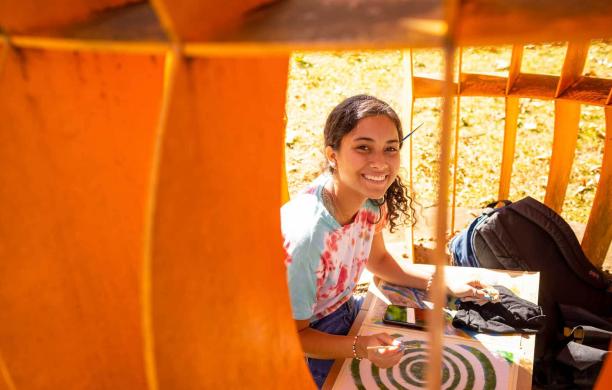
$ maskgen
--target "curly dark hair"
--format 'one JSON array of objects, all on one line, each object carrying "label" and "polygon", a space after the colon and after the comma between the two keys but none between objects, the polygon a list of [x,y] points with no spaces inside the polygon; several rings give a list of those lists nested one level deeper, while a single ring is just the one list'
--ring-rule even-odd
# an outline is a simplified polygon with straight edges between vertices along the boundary
[{"label": "curly dark hair", "polygon": [[[335,150],[339,149],[342,138],[356,127],[359,120],[368,117],[384,115],[389,118],[394,124],[397,130],[401,148],[403,144],[403,133],[400,119],[395,111],[385,102],[370,95],[357,95],[346,99],[335,107],[329,115],[324,128],[324,137],[325,147],[329,146]],[[372,199],[381,208],[386,205],[390,231],[393,232],[398,225],[403,225],[409,222],[415,224],[415,211],[412,205],[413,201],[408,194],[407,188],[398,176],[387,190],[382,199]],[[334,168],[328,164],[328,168],[333,174]],[[382,216],[382,209],[380,215]]]}]

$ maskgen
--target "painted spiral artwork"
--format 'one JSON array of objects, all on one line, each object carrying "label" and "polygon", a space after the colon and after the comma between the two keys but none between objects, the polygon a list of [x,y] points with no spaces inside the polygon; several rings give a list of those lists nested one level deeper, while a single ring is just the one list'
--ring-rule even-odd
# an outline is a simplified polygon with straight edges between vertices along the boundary
[{"label": "painted spiral artwork", "polygon": [[[442,389],[483,389],[487,390],[512,388],[510,381],[513,363],[506,358],[493,354],[478,344],[471,345],[466,342],[445,342],[443,357]],[[391,368],[385,369],[380,369],[366,360],[359,361],[354,359],[347,360],[335,388],[378,389],[418,389],[427,387],[425,373],[427,361],[427,343],[422,340],[417,340],[402,335],[401,339],[404,347],[404,354],[399,364]],[[344,380],[340,377],[345,376]]]}]

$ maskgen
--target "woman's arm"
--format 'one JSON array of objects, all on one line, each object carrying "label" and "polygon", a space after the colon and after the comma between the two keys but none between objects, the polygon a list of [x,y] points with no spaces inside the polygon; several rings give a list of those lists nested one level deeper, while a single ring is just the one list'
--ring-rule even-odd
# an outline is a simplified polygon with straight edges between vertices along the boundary
[{"label": "woman's arm", "polygon": [[[328,334],[309,327],[309,320],[295,320],[303,350],[308,357],[319,359],[327,359],[346,358],[353,357],[352,347],[354,339],[352,336],[341,336]],[[365,356],[364,351],[358,348],[357,352],[359,357]]]},{"label": "woman's arm", "polygon": [[425,290],[433,271],[428,271],[407,265],[401,264],[394,259],[387,251],[384,243],[383,234],[380,232],[375,234],[373,240],[369,258],[366,266],[368,270],[382,279],[389,282],[400,285],[417,288]]},{"label": "woman's arm", "polygon": [[[416,267],[409,264],[400,264],[387,252],[381,231],[374,236],[371,250],[367,265],[367,269],[384,280],[396,284],[426,290],[428,282],[436,269],[432,266],[426,267],[422,266]],[[486,293],[481,289],[485,287],[480,281],[476,280],[463,281],[461,280],[447,280],[447,292],[457,297],[471,297],[476,300],[482,299],[486,297]]]},{"label": "woman's arm", "polygon": [[309,358],[324,359],[353,358],[353,344],[355,341],[355,351],[358,358],[364,358],[369,360],[377,366],[381,368],[386,368],[391,367],[398,363],[403,353],[399,348],[395,349],[387,349],[380,351],[376,349],[368,349],[369,346],[394,346],[394,340],[390,335],[383,333],[366,336],[359,336],[356,341],[354,336],[345,336],[328,334],[309,327],[309,320],[295,320],[298,331],[298,335],[304,352]]}]

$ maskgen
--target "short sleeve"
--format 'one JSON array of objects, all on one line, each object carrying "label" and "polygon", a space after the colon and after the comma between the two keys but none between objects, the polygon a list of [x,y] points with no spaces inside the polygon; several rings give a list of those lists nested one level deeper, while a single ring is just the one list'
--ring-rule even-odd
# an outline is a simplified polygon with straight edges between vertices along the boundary
[{"label": "short sleeve", "polygon": [[308,248],[311,246],[306,243],[299,243],[289,255],[287,263],[287,278],[290,295],[291,305],[294,319],[299,320],[304,320],[309,319],[313,316],[316,299],[316,267],[318,266],[319,256],[315,258],[315,254]]}]

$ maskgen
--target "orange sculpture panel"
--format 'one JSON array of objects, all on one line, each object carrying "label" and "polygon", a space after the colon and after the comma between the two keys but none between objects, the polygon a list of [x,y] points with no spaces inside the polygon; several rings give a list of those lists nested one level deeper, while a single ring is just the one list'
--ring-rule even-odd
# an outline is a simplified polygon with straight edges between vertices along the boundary
[{"label": "orange sculpture panel", "polygon": [[145,206],[156,122],[161,101],[163,58],[159,56],[36,50],[10,50],[0,74],[0,216],[0,351],[5,361],[7,375],[18,389],[55,389],[86,388],[90,389],[145,388],[142,353],[140,289]]}]

